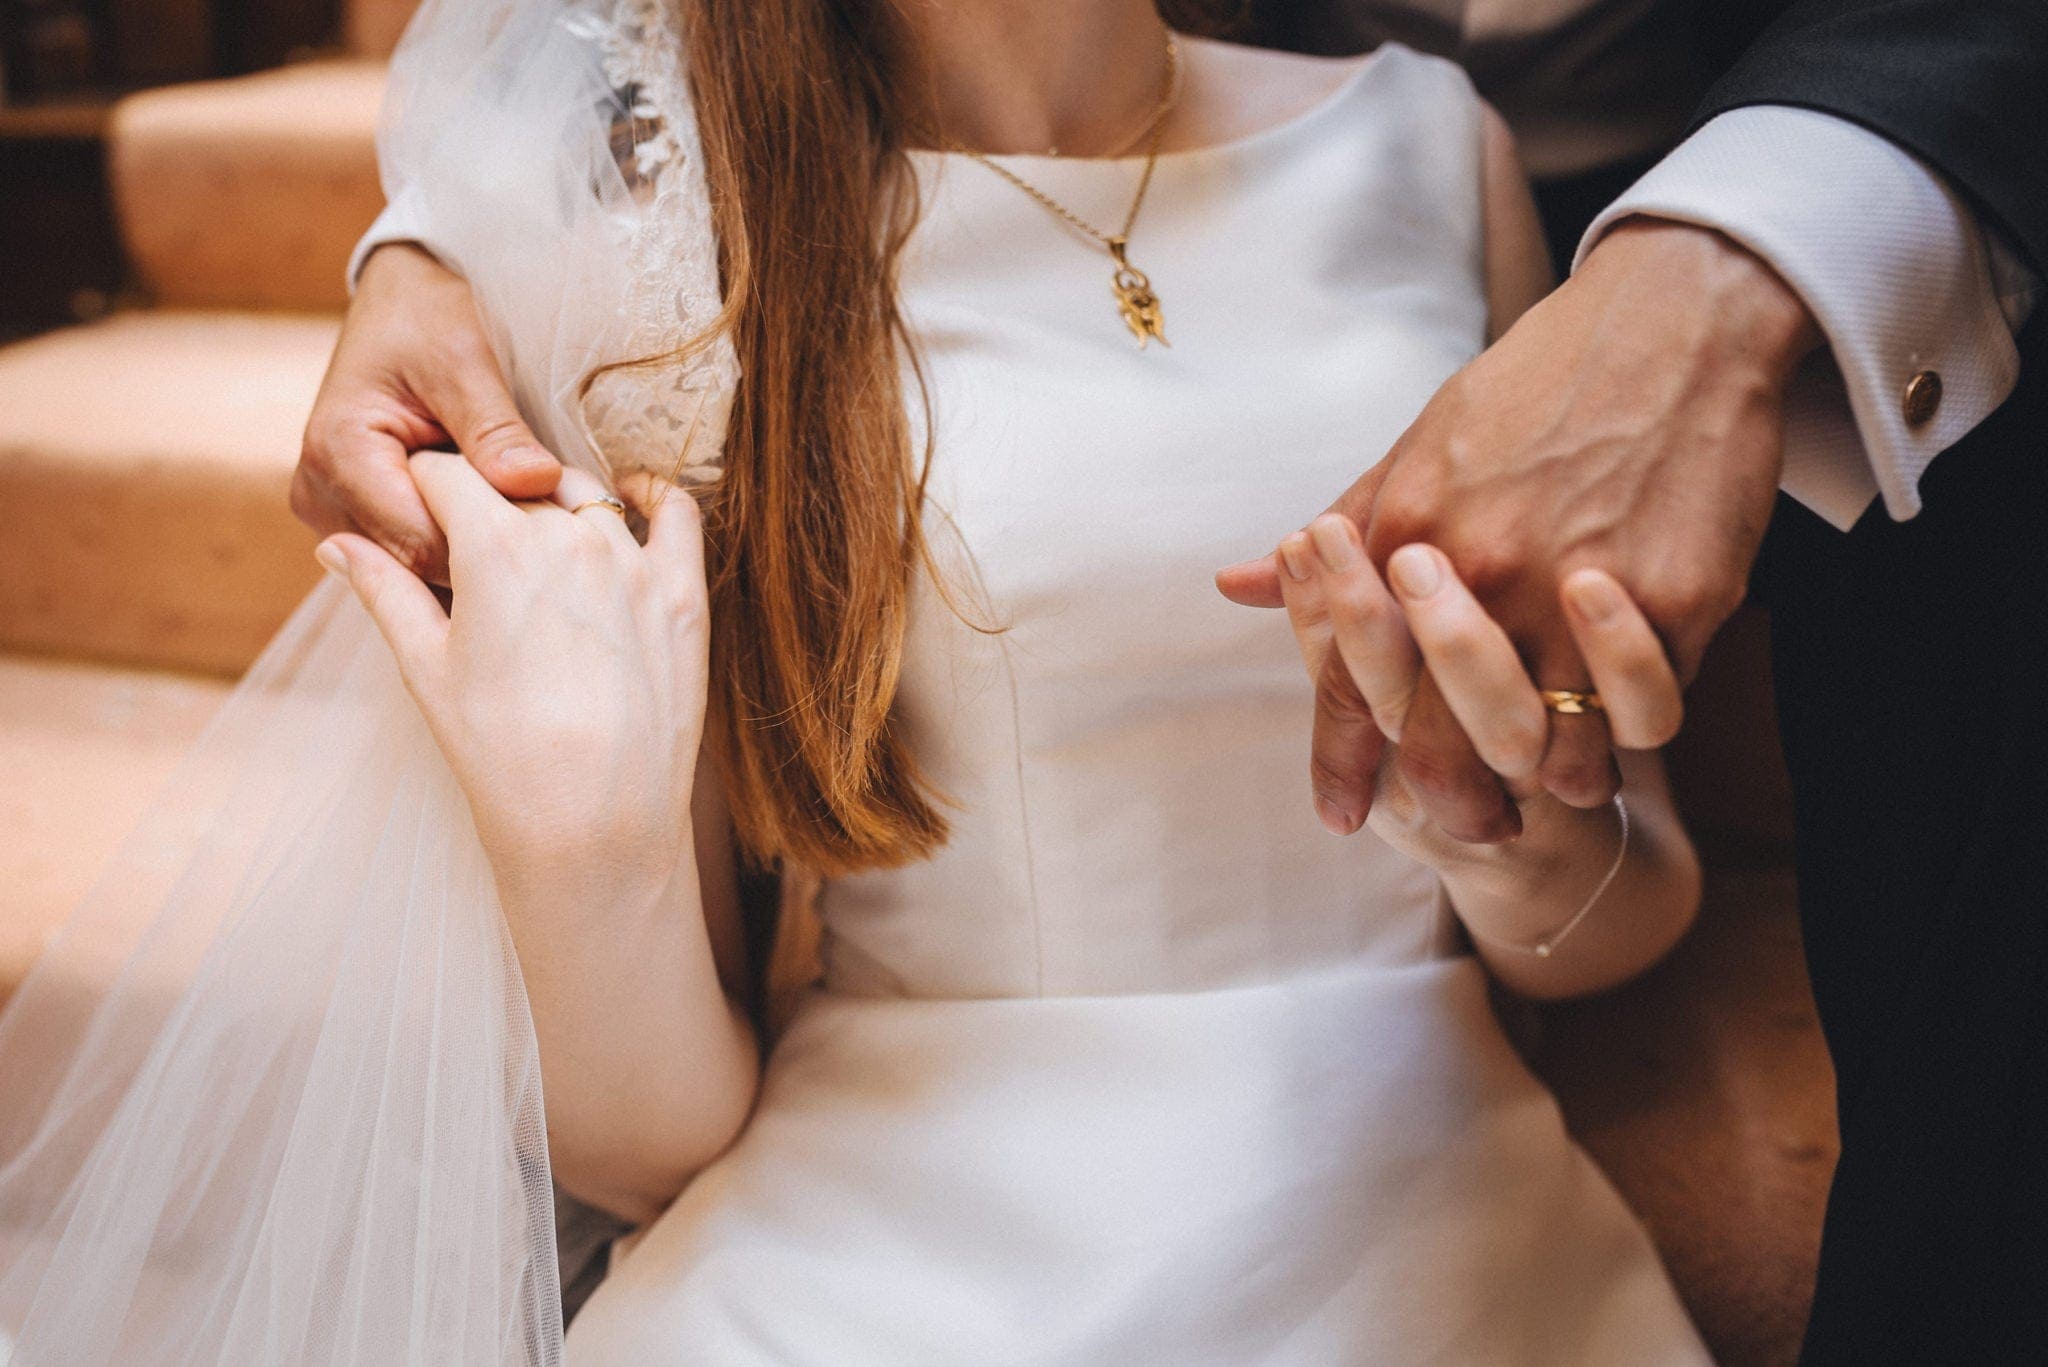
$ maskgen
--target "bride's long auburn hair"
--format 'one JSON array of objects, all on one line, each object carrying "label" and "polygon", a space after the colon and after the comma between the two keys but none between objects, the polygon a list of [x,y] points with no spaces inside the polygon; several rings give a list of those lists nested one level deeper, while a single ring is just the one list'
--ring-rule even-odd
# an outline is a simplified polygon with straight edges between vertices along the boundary
[{"label": "bride's long auburn hair", "polygon": [[[893,715],[913,573],[930,562],[921,511],[930,451],[915,452],[902,380],[904,356],[919,387],[923,383],[898,305],[898,260],[918,212],[906,138],[926,111],[896,74],[884,0],[679,0],[727,300],[724,317],[742,372],[724,453],[725,475],[703,496],[711,601],[713,683],[707,724],[744,856],[758,867],[789,859],[824,876],[918,860],[944,841],[948,827]],[[1230,0],[1166,0],[1160,11],[1178,29],[1219,34],[1230,27]]]}]

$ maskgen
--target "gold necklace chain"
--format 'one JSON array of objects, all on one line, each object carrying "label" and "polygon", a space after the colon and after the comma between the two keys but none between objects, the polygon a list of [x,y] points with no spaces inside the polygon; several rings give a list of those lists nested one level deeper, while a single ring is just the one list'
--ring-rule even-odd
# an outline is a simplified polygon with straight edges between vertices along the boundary
[{"label": "gold necklace chain", "polygon": [[1103,232],[1044,191],[984,153],[947,138],[941,140],[948,149],[969,156],[1107,250],[1116,265],[1111,285],[1120,316],[1142,350],[1151,339],[1169,346],[1164,333],[1161,306],[1146,274],[1130,264],[1127,255],[1128,240],[1141,210],[1154,173],[1168,115],[1178,103],[1181,87],[1181,69],[1177,39],[1170,29],[1166,34],[1167,69],[1161,100],[1150,121],[1144,165],[1131,203],[1119,230],[1113,234]]}]

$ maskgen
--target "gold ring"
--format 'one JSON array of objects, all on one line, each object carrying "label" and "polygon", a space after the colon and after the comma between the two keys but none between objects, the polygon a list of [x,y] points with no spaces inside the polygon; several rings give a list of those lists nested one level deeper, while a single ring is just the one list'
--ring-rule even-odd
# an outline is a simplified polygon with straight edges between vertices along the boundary
[{"label": "gold ring", "polygon": [[602,507],[610,509],[623,517],[627,512],[626,506],[620,499],[607,495],[583,501],[569,510],[573,515],[592,507]]},{"label": "gold ring", "polygon": [[1546,708],[1561,715],[1581,715],[1596,712],[1604,712],[1604,704],[1597,692],[1572,690],[1541,690],[1539,695]]}]

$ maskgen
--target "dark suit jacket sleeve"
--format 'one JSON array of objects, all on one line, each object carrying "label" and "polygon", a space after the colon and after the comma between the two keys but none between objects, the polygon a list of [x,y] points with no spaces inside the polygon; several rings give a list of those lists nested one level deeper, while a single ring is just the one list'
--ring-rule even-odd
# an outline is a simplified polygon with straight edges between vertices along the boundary
[{"label": "dark suit jacket sleeve", "polygon": [[1737,106],[1777,103],[1812,108],[1852,120],[1919,155],[1973,201],[2042,270],[2048,273],[2048,0],[1796,0],[1744,49],[1705,99],[1694,125]]}]

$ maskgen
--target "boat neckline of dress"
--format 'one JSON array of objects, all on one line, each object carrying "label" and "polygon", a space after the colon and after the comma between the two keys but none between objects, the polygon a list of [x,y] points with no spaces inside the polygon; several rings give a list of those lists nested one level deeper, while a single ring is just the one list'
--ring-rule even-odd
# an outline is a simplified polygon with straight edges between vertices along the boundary
[{"label": "boat neckline of dress", "polygon": [[[1222,142],[1160,151],[1156,160],[1161,166],[1181,161],[1241,154],[1296,135],[1321,121],[1345,102],[1396,44],[1388,42],[1367,53],[1337,87],[1309,107],[1281,121]],[[1099,157],[1047,155],[1043,153],[980,154],[1005,165],[1026,163],[1039,168],[1069,166],[1128,168],[1146,161],[1146,153],[1134,153]],[[978,154],[938,148],[910,148],[910,156],[938,161],[967,160]]]}]

